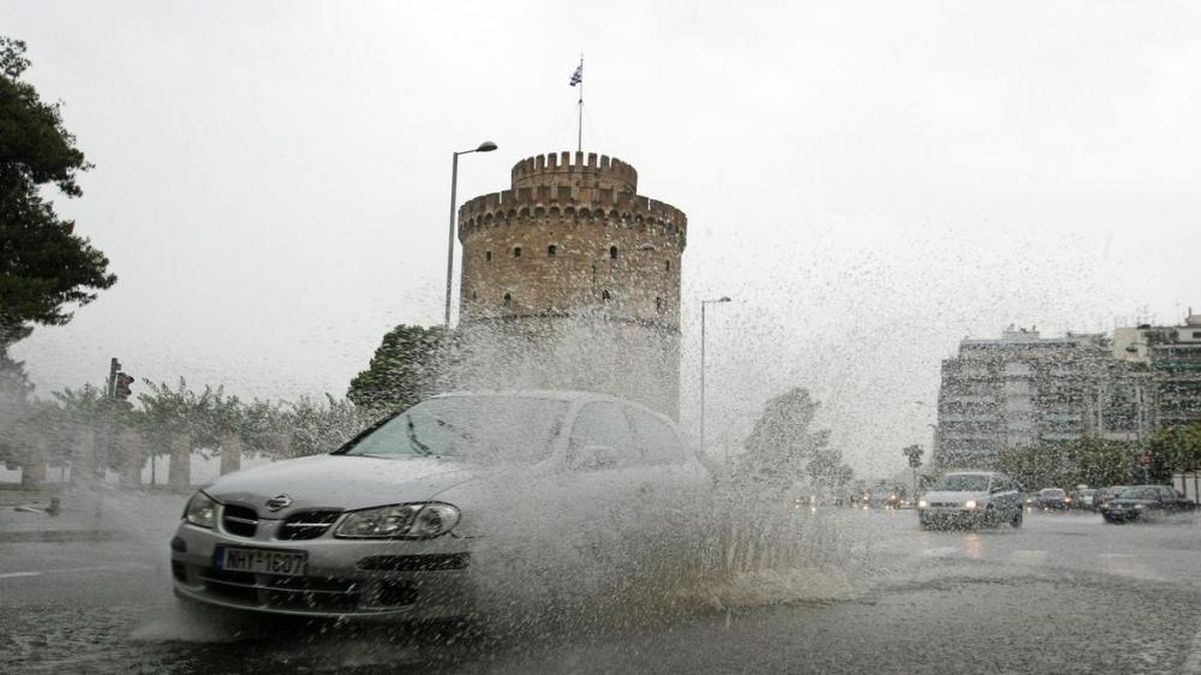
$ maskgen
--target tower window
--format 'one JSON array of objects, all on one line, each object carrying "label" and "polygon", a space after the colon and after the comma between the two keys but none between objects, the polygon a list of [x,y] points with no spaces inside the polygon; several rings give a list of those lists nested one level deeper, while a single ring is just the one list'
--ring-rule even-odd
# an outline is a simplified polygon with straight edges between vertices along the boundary
[{"label": "tower window", "polygon": [[485,261],[489,263],[492,259],[492,252],[489,250],[485,252]]},{"label": "tower window", "polygon": [[557,253],[557,245],[552,244],[547,247],[547,253],[548,257],[555,257]]},{"label": "tower window", "polygon": [[618,248],[615,246],[611,246],[609,250],[609,258],[612,260],[616,260],[618,257]]},{"label": "tower window", "polygon": [[665,271],[670,272],[671,270],[671,261],[666,259],[665,264]]},{"label": "tower window", "polygon": [[520,246],[513,248],[513,257],[517,258],[521,257],[522,249]]},{"label": "tower window", "polygon": [[655,308],[658,313],[662,313],[665,311],[665,307],[662,297],[655,297]]},{"label": "tower window", "polygon": [[471,297],[471,298],[473,301],[477,300],[478,296],[478,293],[474,291],[473,290]]},{"label": "tower window", "polygon": [[505,293],[503,297],[503,303],[505,307],[511,306],[512,302],[512,298],[510,293]]},{"label": "tower window", "polygon": [[611,294],[609,290],[605,289],[606,290],[602,290],[602,300],[607,303],[611,300]]}]

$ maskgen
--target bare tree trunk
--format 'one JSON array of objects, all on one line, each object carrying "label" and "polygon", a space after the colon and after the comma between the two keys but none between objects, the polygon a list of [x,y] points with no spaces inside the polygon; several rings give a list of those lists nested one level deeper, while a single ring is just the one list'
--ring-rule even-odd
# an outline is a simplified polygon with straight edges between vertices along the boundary
[{"label": "bare tree trunk", "polygon": [[191,435],[181,433],[173,436],[171,440],[170,459],[168,470],[168,483],[171,488],[178,491],[187,491],[191,485],[191,473],[190,469],[191,453]]},{"label": "bare tree trunk", "polygon": [[32,446],[28,448],[28,453],[22,468],[21,485],[23,489],[30,490],[43,488],[46,478],[46,464],[45,459],[47,454],[48,442],[44,437],[39,437],[34,442]]},{"label": "bare tree trunk", "polygon": [[236,434],[228,433],[223,436],[221,443],[220,468],[219,471],[221,475],[240,470],[242,461],[243,449],[243,444],[241,439]]},{"label": "bare tree trunk", "polygon": [[141,485],[141,473],[145,459],[144,445],[140,434],[135,431],[127,429],[120,434],[118,438],[121,466],[121,486],[129,488],[135,488]]},{"label": "bare tree trunk", "polygon": [[70,477],[72,483],[78,485],[94,483],[96,478],[96,439],[94,430],[88,429],[79,432],[76,436],[76,441],[72,455]]},{"label": "bare tree trunk", "polygon": [[292,437],[291,433],[285,432],[278,435],[277,442],[277,459],[280,460],[292,458]]}]

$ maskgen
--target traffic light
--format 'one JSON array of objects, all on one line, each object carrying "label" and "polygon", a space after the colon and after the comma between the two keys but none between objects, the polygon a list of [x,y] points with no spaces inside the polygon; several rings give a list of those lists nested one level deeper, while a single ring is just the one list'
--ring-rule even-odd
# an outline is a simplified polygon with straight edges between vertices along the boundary
[{"label": "traffic light", "polygon": [[116,376],[114,391],[114,398],[118,400],[125,401],[131,396],[131,386],[134,382],[135,378],[119,371]]}]

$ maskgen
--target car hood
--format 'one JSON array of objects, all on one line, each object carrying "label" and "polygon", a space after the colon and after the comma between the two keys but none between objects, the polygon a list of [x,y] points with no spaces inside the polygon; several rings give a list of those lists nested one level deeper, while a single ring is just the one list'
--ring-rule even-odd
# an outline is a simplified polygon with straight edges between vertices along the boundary
[{"label": "car hood", "polygon": [[928,503],[941,502],[956,502],[961,503],[970,500],[980,500],[989,497],[987,492],[942,491],[941,491],[927,492],[923,497]]},{"label": "car hood", "polygon": [[[283,518],[292,512],[314,508],[327,508],[349,510],[399,503],[430,500],[440,493],[475,478],[474,473],[464,462],[433,457],[410,457],[391,459],[345,455],[318,455],[274,463],[221,477],[202,489],[219,502],[235,502],[254,507],[264,518]],[[266,500],[284,494],[292,499],[291,506],[272,512],[265,508]]]}]

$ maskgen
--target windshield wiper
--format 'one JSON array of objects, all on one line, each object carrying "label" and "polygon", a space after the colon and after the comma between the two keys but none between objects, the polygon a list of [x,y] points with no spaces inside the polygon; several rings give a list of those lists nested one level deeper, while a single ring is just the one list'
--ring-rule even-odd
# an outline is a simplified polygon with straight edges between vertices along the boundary
[{"label": "windshield wiper", "polygon": [[429,447],[420,441],[417,437],[414,425],[410,415],[406,414],[406,433],[412,447],[424,456],[429,456],[433,454]]}]

